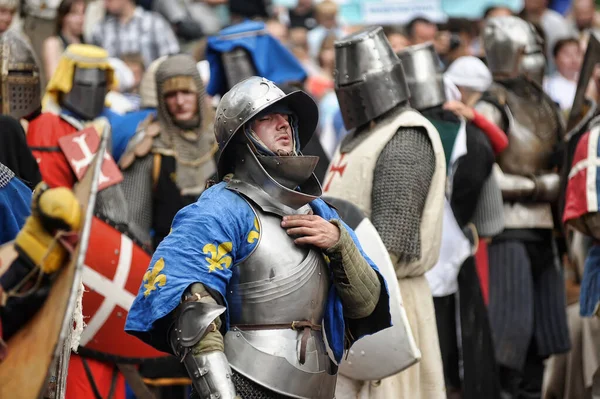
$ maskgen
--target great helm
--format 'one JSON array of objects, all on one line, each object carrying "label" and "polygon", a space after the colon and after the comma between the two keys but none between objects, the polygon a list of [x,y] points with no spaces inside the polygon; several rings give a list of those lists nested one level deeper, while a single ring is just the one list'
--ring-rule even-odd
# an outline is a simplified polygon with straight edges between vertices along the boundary
[{"label": "great helm", "polygon": [[410,106],[418,110],[422,110],[443,104],[446,100],[445,90],[440,62],[439,58],[431,42],[408,47],[397,54],[402,63],[404,70],[410,93]]},{"label": "great helm", "polygon": [[8,30],[0,36],[1,68],[1,95],[0,99],[1,109],[1,113],[19,119],[29,116],[41,109],[41,98],[40,75],[39,68],[32,49],[23,37],[17,32],[12,30]]},{"label": "great helm", "polygon": [[525,75],[530,79],[541,84],[543,78],[546,61],[542,44],[542,40],[530,23],[514,16],[503,16],[489,19],[484,27],[482,36],[488,67],[495,79],[507,79]]},{"label": "great helm", "polygon": [[394,53],[381,27],[375,27],[362,30],[335,42],[336,63],[335,78],[335,89],[346,129],[359,127],[392,109],[398,105],[407,102],[409,95],[409,91],[401,62]]},{"label": "great helm", "polygon": [[300,149],[304,147],[313,135],[318,123],[318,107],[312,98],[304,92],[299,90],[286,94],[271,81],[261,77],[253,76],[238,83],[224,94],[217,108],[214,129],[219,148],[219,152],[217,157],[219,178],[223,178],[226,174],[231,172],[235,161],[232,157],[234,151],[230,150],[233,139],[242,129],[245,124],[262,111],[275,104],[281,103],[287,106],[296,116],[298,120],[298,133]]}]

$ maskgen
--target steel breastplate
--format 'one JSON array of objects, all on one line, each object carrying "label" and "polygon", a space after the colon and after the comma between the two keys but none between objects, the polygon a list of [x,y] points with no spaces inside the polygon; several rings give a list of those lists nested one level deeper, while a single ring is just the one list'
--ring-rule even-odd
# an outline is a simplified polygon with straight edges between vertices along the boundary
[{"label": "steel breastplate", "polygon": [[551,170],[549,163],[551,155],[560,139],[560,120],[555,108],[548,98],[541,92],[537,98],[534,98],[535,88],[531,87],[532,94],[528,96],[522,93],[518,94],[513,91],[504,89],[504,94],[506,101],[506,106],[509,122],[508,134],[509,142],[508,148],[499,156],[498,164],[505,173],[526,176],[537,175]]},{"label": "steel breastplate", "polygon": [[[259,242],[251,255],[236,267],[228,288],[227,299],[230,311],[230,329],[225,338],[225,352],[232,368],[253,381],[278,393],[297,398],[333,398],[336,380],[335,369],[327,353],[322,331],[316,330],[296,330],[289,328],[274,327],[301,321],[307,321],[318,326],[322,324],[330,284],[328,268],[322,253],[314,247],[301,247],[296,245],[281,226],[280,210],[273,212],[277,206],[275,201],[268,206],[264,205],[264,192],[252,185],[237,180],[235,191],[240,192],[254,210],[260,227]],[[300,362],[303,337],[305,341],[305,363]],[[306,214],[311,207],[305,205],[293,213]]]}]

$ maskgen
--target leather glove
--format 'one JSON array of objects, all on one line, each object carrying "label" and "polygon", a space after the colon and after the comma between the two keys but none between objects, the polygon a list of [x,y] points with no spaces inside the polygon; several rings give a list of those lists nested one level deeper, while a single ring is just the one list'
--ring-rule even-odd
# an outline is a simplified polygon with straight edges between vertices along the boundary
[{"label": "leather glove", "polygon": [[45,183],[41,182],[36,187],[32,200],[32,213],[27,219],[23,227],[17,236],[15,243],[22,253],[26,256],[45,273],[52,273],[56,271],[62,266],[67,255],[67,250],[53,237],[59,230],[66,231],[78,231],[81,223],[81,208],[74,194],[70,189],[63,187],[49,189]]}]

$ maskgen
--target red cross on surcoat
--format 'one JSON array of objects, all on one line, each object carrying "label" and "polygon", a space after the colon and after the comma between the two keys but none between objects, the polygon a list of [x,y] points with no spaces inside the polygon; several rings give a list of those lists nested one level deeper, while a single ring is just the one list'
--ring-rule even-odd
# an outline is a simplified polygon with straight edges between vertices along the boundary
[{"label": "red cross on surcoat", "polygon": [[339,176],[342,177],[347,165],[347,162],[343,164],[342,163],[343,160],[345,156],[345,154],[341,154],[340,158],[337,164],[333,164],[330,166],[329,173],[330,175],[328,181],[325,186],[324,188],[324,192],[327,192],[329,189],[333,179],[335,177],[336,173],[339,173]]}]

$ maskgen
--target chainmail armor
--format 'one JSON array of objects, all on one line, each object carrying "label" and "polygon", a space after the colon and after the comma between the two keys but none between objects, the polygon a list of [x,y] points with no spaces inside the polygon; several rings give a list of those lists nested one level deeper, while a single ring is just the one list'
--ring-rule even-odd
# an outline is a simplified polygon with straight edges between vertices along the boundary
[{"label": "chainmail armor", "polygon": [[152,226],[153,184],[152,179],[153,155],[150,154],[142,158],[139,158],[128,167],[122,171],[124,178],[121,186],[126,198],[128,199],[127,204],[130,210],[131,220],[131,224],[135,225],[137,229],[133,228],[132,230],[139,230],[140,237],[135,237],[145,244],[151,243],[150,232]]},{"label": "chainmail armor", "polygon": [[[255,383],[242,375],[232,370],[232,380],[236,389],[237,395],[244,399],[286,399],[290,397],[276,393]],[[194,388],[189,399],[201,399]]]},{"label": "chainmail armor", "polygon": [[5,187],[12,179],[15,176],[12,170],[11,170],[6,166],[4,164],[0,163],[0,188]]},{"label": "chainmail armor", "polygon": [[420,259],[421,253],[420,231],[421,227],[421,217],[429,191],[434,172],[436,162],[433,147],[424,128],[402,127],[387,144],[381,153],[376,163],[372,193],[372,222],[379,233],[387,249],[398,256],[401,262],[410,262]]},{"label": "chainmail armor", "polygon": [[98,192],[95,207],[95,212],[108,219],[116,225],[123,225],[127,226],[129,223],[128,205],[124,191],[120,185],[113,185]]}]

